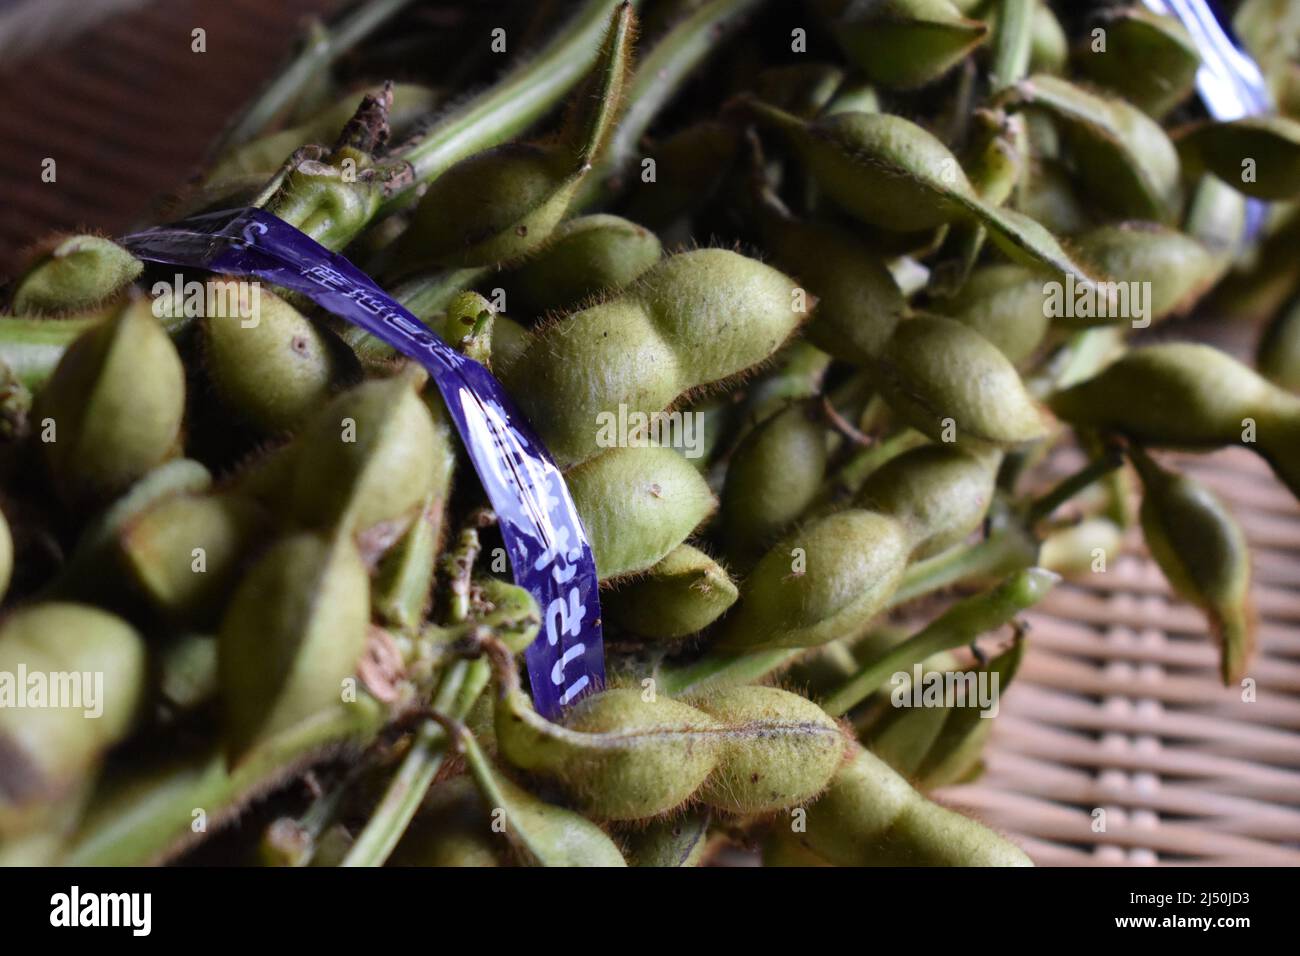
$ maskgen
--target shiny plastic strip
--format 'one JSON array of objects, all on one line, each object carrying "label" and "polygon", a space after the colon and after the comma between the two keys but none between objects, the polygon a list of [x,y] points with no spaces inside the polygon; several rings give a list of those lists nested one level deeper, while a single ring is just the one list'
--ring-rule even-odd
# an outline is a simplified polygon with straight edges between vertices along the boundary
[{"label": "shiny plastic strip", "polygon": [[524,416],[486,368],[449,347],[344,257],[329,251],[293,227],[263,210],[248,208],[205,215],[124,237],[120,242],[141,259],[222,273],[253,276],[305,296],[425,366],[436,384],[497,515],[515,581],[533,595],[542,611],[543,630],[526,654],[532,692],[538,711],[552,719],[567,704],[604,683],[604,664],[597,575],[589,543],[561,473]]}]

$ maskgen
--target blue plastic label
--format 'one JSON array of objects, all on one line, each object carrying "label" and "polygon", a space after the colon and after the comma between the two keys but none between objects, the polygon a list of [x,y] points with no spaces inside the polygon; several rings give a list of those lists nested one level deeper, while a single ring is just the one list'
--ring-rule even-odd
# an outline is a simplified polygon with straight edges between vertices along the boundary
[{"label": "blue plastic label", "polygon": [[595,564],[588,540],[560,471],[514,402],[484,366],[452,349],[344,257],[329,250],[265,210],[249,208],[205,215],[124,237],[121,242],[140,259],[256,278],[302,294],[334,314],[358,326],[425,367],[436,384],[497,515],[515,581],[534,596],[542,613],[542,632],[525,653],[537,711],[552,719],[569,703],[604,684],[603,641]]}]

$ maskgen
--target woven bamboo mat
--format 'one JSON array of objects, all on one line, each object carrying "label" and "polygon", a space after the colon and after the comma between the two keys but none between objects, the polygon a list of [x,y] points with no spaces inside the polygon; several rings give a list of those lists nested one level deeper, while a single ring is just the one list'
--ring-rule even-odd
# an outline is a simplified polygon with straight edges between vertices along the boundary
[{"label": "woven bamboo mat", "polygon": [[[1300,865],[1300,507],[1258,458],[1241,448],[1204,457],[1170,456],[1173,461],[1216,491],[1236,514],[1253,546],[1255,600],[1260,620],[1258,654],[1247,675],[1255,681],[1255,700],[1244,701],[1242,688],[1221,686],[1215,654],[1200,613],[1175,597],[1142,546],[1140,532],[1129,537],[1125,554],[1102,573],[1062,585],[1030,615],[1029,651],[995,723],[986,758],[986,774],[976,783],[940,791],[939,798],[1010,834],[1041,865]],[[1083,463],[1077,456],[1058,460],[1062,468]]]}]

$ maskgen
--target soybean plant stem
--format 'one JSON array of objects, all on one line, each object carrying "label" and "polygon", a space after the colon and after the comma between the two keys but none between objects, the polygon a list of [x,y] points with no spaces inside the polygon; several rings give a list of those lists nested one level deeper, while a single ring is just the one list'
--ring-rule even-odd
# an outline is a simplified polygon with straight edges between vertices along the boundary
[{"label": "soybean plant stem", "polygon": [[1025,528],[1032,529],[1042,520],[1048,517],[1060,506],[1090,486],[1119,468],[1123,463],[1123,456],[1119,449],[1111,447],[1106,449],[1104,454],[1090,462],[1077,472],[1063,480],[1046,494],[1032,503],[1026,513]]},{"label": "soybean plant stem", "polygon": [[574,202],[574,209],[582,209],[608,198],[616,190],[618,177],[632,161],[639,143],[653,120],[679,89],[686,78],[729,33],[744,13],[761,4],[765,0],[712,0],[672,27],[638,65],[627,95],[627,109],[595,167],[585,180]]},{"label": "soybean plant stem", "polygon": [[403,149],[396,150],[392,158],[410,163],[414,176],[387,198],[381,213],[402,203],[412,190],[432,180],[460,160],[476,152],[496,146],[525,130],[548,112],[587,72],[598,55],[611,10],[610,0],[585,0],[572,20],[555,34],[555,38],[522,66]]},{"label": "soybean plant stem", "polygon": [[[383,866],[409,825],[445,758],[450,742],[447,733],[439,723],[431,719],[423,721],[415,733],[408,752],[380,802],[342,862],[342,866]],[[463,719],[487,683],[488,671],[486,660],[458,660],[446,672],[433,703],[433,710],[459,720]]]},{"label": "soybean plant stem", "polygon": [[997,7],[998,13],[990,81],[992,91],[996,93],[1020,81],[1027,75],[1030,61],[1034,8],[1036,0],[999,0]]},{"label": "soybean plant stem", "polygon": [[280,72],[224,133],[213,155],[218,155],[257,136],[308,86],[317,75],[412,1],[410,0],[371,0],[354,9],[331,27],[309,31],[303,46],[284,70]]},{"label": "soybean plant stem", "polygon": [[913,666],[937,653],[963,646],[982,634],[1002,626],[1017,614],[1040,601],[1060,579],[1058,575],[1040,568],[1032,568],[1019,572],[992,590],[959,602],[925,628],[868,665],[823,703],[823,709],[832,716],[843,715],[881,687],[893,673],[910,670]]}]

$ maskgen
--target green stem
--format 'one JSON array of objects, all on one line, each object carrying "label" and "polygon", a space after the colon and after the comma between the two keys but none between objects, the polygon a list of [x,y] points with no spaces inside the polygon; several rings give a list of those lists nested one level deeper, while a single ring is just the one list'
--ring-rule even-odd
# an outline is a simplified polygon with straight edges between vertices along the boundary
[{"label": "green stem", "polygon": [[615,190],[618,176],[630,163],[650,124],[698,65],[726,37],[743,14],[761,4],[765,0],[712,0],[671,28],[638,65],[627,95],[628,104],[625,113],[595,167],[583,183],[573,205],[573,209],[583,209],[608,199]]},{"label": "green stem", "polygon": [[1031,53],[1032,27],[1035,0],[999,0],[997,25],[990,78],[991,90],[996,93],[1024,79],[1028,72]]},{"label": "green stem", "polygon": [[323,31],[311,31],[305,45],[223,134],[214,152],[218,155],[253,138],[261,132],[323,71],[367,36],[409,4],[412,0],[370,0],[350,12],[335,25]]},{"label": "green stem", "polygon": [[868,665],[823,703],[823,709],[832,716],[843,715],[877,690],[895,673],[907,670],[937,653],[965,645],[980,635],[1002,626],[1019,613],[1039,602],[1060,579],[1056,574],[1040,568],[1032,568],[1019,572],[993,590],[959,602],[925,628]]},{"label": "green stem", "polygon": [[[406,195],[469,155],[496,146],[527,129],[550,110],[588,72],[598,56],[611,9],[610,0],[585,0],[578,12],[537,55],[492,88],[476,97],[463,109],[443,121],[418,140],[392,156],[410,164],[414,177],[386,199],[380,214],[399,204]],[[639,0],[630,0],[635,7]]]},{"label": "green stem", "polygon": [[[342,866],[382,866],[402,837],[423,800],[428,789],[444,761],[450,741],[442,725],[431,719],[423,721],[411,741],[410,748],[377,807],[342,862]],[[474,700],[466,701],[464,693],[477,664],[487,665],[480,661],[459,660],[445,674],[434,700],[433,710],[462,719]],[[479,683],[477,690],[481,692],[483,684]]]},{"label": "green stem", "polygon": [[1031,504],[1026,514],[1025,526],[1032,529],[1042,520],[1048,517],[1060,506],[1081,492],[1123,465],[1123,457],[1118,449],[1109,449],[1106,454],[1092,461],[1079,471],[1063,480],[1046,494]]},{"label": "green stem", "polygon": [[973,545],[960,546],[909,566],[900,586],[887,605],[892,608],[972,578],[980,579],[1008,574],[1031,565],[1036,557],[1037,547],[1019,528],[1008,526],[996,531],[985,539]]}]

